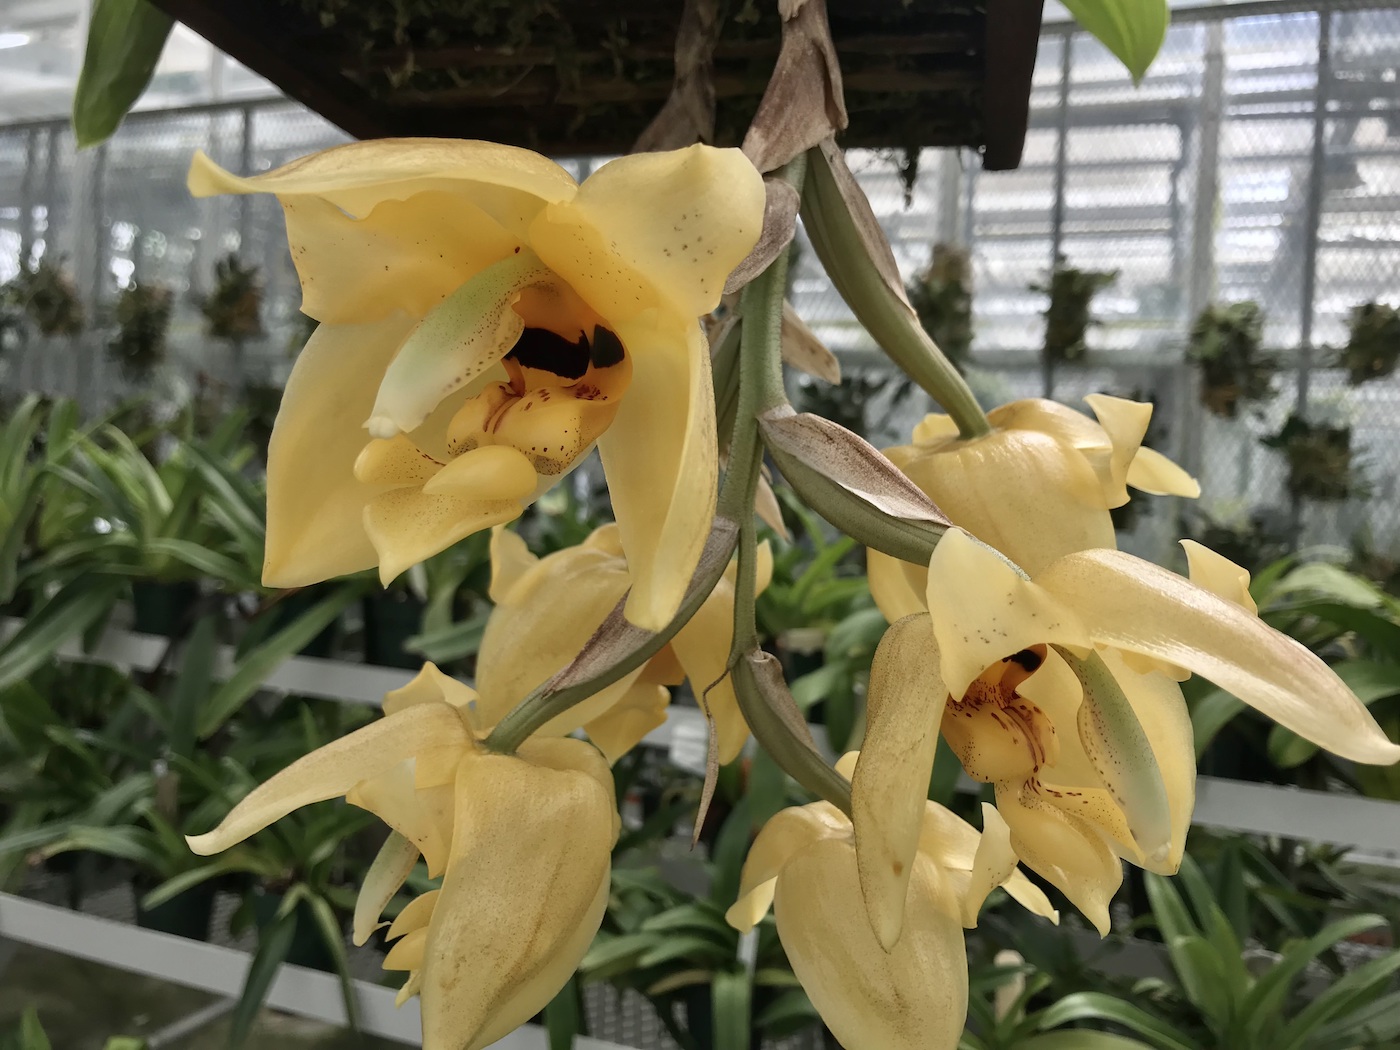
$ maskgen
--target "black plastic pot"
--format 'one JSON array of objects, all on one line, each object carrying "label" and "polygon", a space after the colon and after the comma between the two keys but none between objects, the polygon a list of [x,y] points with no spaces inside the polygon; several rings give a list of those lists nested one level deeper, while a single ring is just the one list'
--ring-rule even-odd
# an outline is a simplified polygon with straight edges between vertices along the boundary
[{"label": "black plastic pot", "polygon": [[134,581],[132,585],[132,598],[135,616],[134,627],[135,632],[171,637],[181,634],[187,623],[200,594],[198,585],[191,581],[164,582],[150,581]]},{"label": "black plastic pot", "polygon": [[403,590],[383,591],[363,599],[364,634],[364,655],[367,663],[405,669],[417,669],[423,664],[423,657],[405,649],[404,642],[420,632],[425,604],[411,593]]},{"label": "black plastic pot", "polygon": [[143,928],[201,941],[207,941],[215,902],[216,890],[214,883],[210,881],[194,887],[150,909],[143,908],[139,901],[150,888],[138,882],[134,887],[137,895],[136,916],[137,925]]},{"label": "black plastic pot", "polygon": [[[285,962],[333,973],[336,969],[334,959],[321,934],[319,926],[308,904],[302,901],[296,908],[296,928]],[[272,924],[283,901],[282,895],[254,888],[252,899],[252,909],[255,922],[261,932]]]}]

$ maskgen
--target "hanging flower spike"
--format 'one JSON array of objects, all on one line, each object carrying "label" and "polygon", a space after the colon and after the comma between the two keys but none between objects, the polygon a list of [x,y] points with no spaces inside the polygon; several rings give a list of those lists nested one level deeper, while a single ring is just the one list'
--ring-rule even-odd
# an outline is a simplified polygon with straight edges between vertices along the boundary
[{"label": "hanging flower spike", "polygon": [[[1115,534],[1109,510],[1129,502],[1128,486],[1150,493],[1197,498],[1200,485],[1162,454],[1141,446],[1153,410],[1151,405],[1103,395],[1086,397],[1099,422],[1069,407],[1044,399],[1021,400],[1004,405],[987,414],[994,431],[980,438],[959,439],[956,424],[948,416],[930,415],[914,428],[912,443],[886,450],[886,455],[939,506],[948,518],[1033,573],[1063,555],[1081,549],[1115,547]],[[919,597],[925,588],[923,566],[902,566],[884,554],[872,550],[868,567],[872,590],[892,621],[922,608]]]},{"label": "hanging flower spike", "polygon": [[355,941],[362,944],[421,853],[432,876],[443,875],[442,889],[418,896],[389,928],[397,942],[383,965],[408,972],[399,1000],[421,995],[424,1050],[482,1050],[541,1011],[573,973],[601,923],[608,893],[611,850],[619,829],[611,774],[603,757],[587,742],[568,739],[527,740],[513,757],[480,748],[473,691],[428,663],[409,685],[385,696],[385,717],[300,759],[246,796],[213,831],[187,840],[196,854],[209,855],[227,849],[303,805],[340,796],[382,818],[395,832],[366,878],[356,910]]},{"label": "hanging flower spike", "polygon": [[1121,881],[1120,857],[1156,872],[1173,873],[1180,861],[1194,803],[1195,765],[1190,716],[1174,678],[1197,672],[1293,731],[1345,758],[1379,764],[1400,760],[1400,747],[1389,741],[1359,700],[1318,656],[1261,621],[1248,600],[1245,570],[1202,548],[1192,550],[1193,582],[1116,550],[1086,550],[1062,556],[1027,581],[994,552],[954,529],[939,542],[929,566],[928,611],[898,620],[883,639],[872,670],[867,743],[853,778],[853,810],[872,925],[884,941],[898,936],[902,903],[899,880],[918,847],[905,796],[916,789],[921,800],[934,761],[928,726],[938,725],[972,778],[993,784],[1017,856],[1064,892],[1104,934],[1109,928],[1108,903]]},{"label": "hanging flower spike", "polygon": [[[572,662],[628,590],[631,580],[617,525],[609,524],[594,531],[582,544],[537,559],[519,536],[500,527],[493,531],[491,596],[496,605],[487,623],[477,661],[478,717],[492,726],[538,686]],[[733,761],[750,735],[727,674],[733,632],[734,566],[733,562],[712,593],[668,645],[642,667],[548,723],[536,735],[566,735],[581,727],[612,763],[665,721],[671,687],[688,678],[692,689],[714,721],[720,763]],[[756,591],[760,594],[768,584],[773,564],[767,543],[759,545]]]},{"label": "hanging flower spike", "polygon": [[[993,807],[983,806],[988,830],[982,835],[949,811],[931,801],[924,804],[918,828],[919,845],[910,859],[905,926],[897,945],[888,949],[877,940],[861,909],[855,834],[850,820],[828,802],[782,810],[765,825],[753,843],[742,872],[739,898],[726,915],[731,925],[746,933],[774,906],[779,936],[795,973],[829,1029],[846,1050],[954,1050],[962,1033],[967,1007],[968,978],[963,927],[974,927],[982,902],[999,885],[1031,912],[1059,920],[1045,895],[1018,871],[1008,838]],[[847,776],[858,755],[852,752],[837,766]]]},{"label": "hanging flower spike", "polygon": [[718,469],[708,355],[697,319],[717,306],[726,276],[758,240],[764,204],[763,181],[739,151],[703,147],[623,157],[605,165],[580,186],[555,163],[527,150],[484,142],[419,139],[360,142],[334,148],[253,178],[234,177],[197,153],[188,180],[193,194],[273,192],[285,207],[291,253],[303,285],[303,312],[322,322],[296,361],[276,423],[269,452],[266,585],[300,586],[377,565],[384,582],[469,534],[511,519],[598,445],[634,579],[626,614],[639,627],[658,630],[673,615],[700,555],[712,516]]}]

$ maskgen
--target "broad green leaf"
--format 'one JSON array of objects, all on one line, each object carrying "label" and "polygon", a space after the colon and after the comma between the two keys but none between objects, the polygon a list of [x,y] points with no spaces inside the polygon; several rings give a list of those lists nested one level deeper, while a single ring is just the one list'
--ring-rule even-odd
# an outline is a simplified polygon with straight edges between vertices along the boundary
[{"label": "broad green leaf", "polygon": [[31,1006],[26,1008],[21,1018],[19,1029],[19,1040],[20,1050],[51,1050],[51,1044],[42,1026],[37,1011]]},{"label": "broad green leaf", "polygon": [[232,1011],[228,1044],[234,1050],[244,1045],[275,977],[290,951],[297,927],[297,913],[293,910],[276,918],[273,922],[259,930],[258,945],[250,963],[239,999]]},{"label": "broad green leaf", "polygon": [[1099,40],[1127,67],[1135,83],[1139,83],[1162,46],[1170,18],[1167,0],[1064,0],[1065,6],[1080,25]]},{"label": "broad green leaf", "polygon": [[1126,1037],[1107,1033],[1075,1029],[1041,1034],[1015,1043],[1017,1050],[1149,1050],[1154,1045]]},{"label": "broad green leaf", "polygon": [[1344,939],[1385,924],[1385,920],[1378,915],[1366,914],[1342,919],[1330,924],[1306,941],[1293,944],[1283,952],[1283,957],[1275,966],[1260,977],[1241,1006],[1240,1016],[1245,1024],[1256,1023],[1261,1026],[1281,1010],[1294,980],[1323,952]]},{"label": "broad green leaf", "polygon": [[1109,1021],[1127,1028],[1144,1039],[1157,1050],[1198,1050],[1194,1040],[1178,1031],[1169,1024],[1138,1007],[1106,993],[1081,992],[1066,997],[1038,1014],[1042,1031],[1061,1027],[1074,1021],[1083,1020]]},{"label": "broad green leaf", "polygon": [[549,1042],[549,1050],[572,1050],[577,1035],[583,1033],[584,1021],[578,974],[574,974],[546,1006],[544,1012],[545,1026]]},{"label": "broad green leaf", "polygon": [[357,1001],[349,968],[345,944],[345,933],[331,905],[325,897],[308,893],[306,899],[323,941],[331,955],[340,984],[348,1023],[353,1030],[359,1027]]},{"label": "broad green leaf", "polygon": [[1345,1017],[1370,999],[1379,997],[1389,986],[1391,977],[1400,969],[1400,952],[1392,952],[1363,964],[1343,976],[1292,1019],[1286,1027],[1286,1041],[1279,1050],[1297,1050],[1310,1045],[1310,1038],[1314,1032],[1328,1022]]},{"label": "broad green leaf", "polygon": [[173,25],[173,19],[146,0],[93,0],[86,50],[74,97],[73,128],[79,149],[95,145],[110,137],[150,82]]},{"label": "broad green leaf", "polygon": [[0,649],[0,690],[25,678],[44,663],[68,640],[81,635],[88,626],[100,619],[116,599],[123,585],[121,580],[101,575],[91,574],[78,577],[67,584],[21,627]]},{"label": "broad green leaf", "polygon": [[726,970],[715,973],[712,988],[712,1015],[715,1046],[732,1050],[750,1050],[750,1025],[751,987],[748,974],[742,970]]},{"label": "broad green leaf", "polygon": [[244,655],[238,662],[231,677],[218,689],[203,708],[198,726],[198,737],[205,739],[223,725],[258,689],[278,665],[303,648],[343,612],[361,593],[359,584],[349,583],[338,588],[287,626]]},{"label": "broad green leaf", "polygon": [[1215,688],[1190,706],[1196,757],[1201,757],[1220,732],[1228,723],[1245,710],[1246,705],[1224,689]]}]

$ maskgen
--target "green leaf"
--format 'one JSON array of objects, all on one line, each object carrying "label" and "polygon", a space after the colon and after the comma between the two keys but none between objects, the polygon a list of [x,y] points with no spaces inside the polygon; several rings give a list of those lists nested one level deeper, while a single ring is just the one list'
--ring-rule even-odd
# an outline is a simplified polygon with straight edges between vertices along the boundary
[{"label": "green leaf", "polygon": [[81,635],[88,626],[102,617],[116,599],[123,586],[122,580],[98,574],[87,574],[70,581],[21,627],[0,649],[0,690],[25,678],[49,659],[67,640]]},{"label": "green leaf", "polygon": [[1039,1013],[1039,1023],[1042,1031],[1058,1028],[1077,1020],[1109,1021],[1127,1028],[1146,1039],[1150,1045],[1160,1050],[1197,1050],[1194,1040],[1179,1032],[1169,1024],[1134,1005],[1104,993],[1082,992],[1070,995]]},{"label": "green leaf", "polygon": [[1400,951],[1391,953],[1369,961],[1346,974],[1310,1003],[1288,1023],[1286,1031],[1287,1039],[1281,1050],[1294,1050],[1310,1045],[1310,1036],[1329,1021],[1347,1016],[1370,998],[1379,996],[1390,983],[1390,979],[1400,968]]},{"label": "green leaf", "polygon": [[276,918],[273,922],[259,930],[258,945],[249,966],[239,999],[232,1011],[228,1045],[233,1050],[244,1045],[275,977],[290,951],[296,930],[297,916],[295,910]]},{"label": "green leaf", "polygon": [[215,692],[203,709],[198,725],[198,737],[204,739],[211,735],[249,699],[280,664],[307,645],[345,610],[361,593],[359,584],[348,583],[338,588],[285,627],[240,658],[231,677]]},{"label": "green leaf", "polygon": [[174,755],[191,756],[194,752],[198,710],[210,691],[217,652],[217,634],[219,622],[215,616],[205,615],[198,620],[187,644],[179,676],[174,685],[170,699],[168,734],[170,750]]},{"label": "green leaf", "polygon": [[35,1008],[30,1006],[25,1009],[20,1022],[20,1050],[51,1050],[51,1044],[43,1028]]},{"label": "green leaf", "polygon": [[1107,47],[1127,67],[1136,85],[1141,80],[1162,46],[1170,18],[1167,0],[1064,0],[1065,6],[1078,23]]},{"label": "green leaf", "polygon": [[1201,758],[1215,738],[1227,724],[1246,709],[1245,704],[1223,689],[1215,688],[1191,705],[1190,711],[1193,728],[1196,758]]},{"label": "green leaf", "polygon": [[340,984],[348,1023],[352,1029],[359,1030],[357,1002],[349,967],[345,945],[345,934],[329,902],[324,897],[308,893],[306,899],[323,941],[331,955]]},{"label": "green leaf", "polygon": [[1122,1036],[1106,1033],[1077,1029],[1040,1034],[1015,1043],[1016,1050],[1150,1050],[1152,1044]]},{"label": "green leaf", "polygon": [[574,974],[565,984],[545,1008],[544,1015],[550,1050],[572,1050],[576,1036],[582,1032],[584,1020],[578,975]]},{"label": "green leaf", "polygon": [[1306,941],[1292,944],[1283,953],[1283,958],[1257,980],[1241,1007],[1240,1016],[1244,1025],[1256,1022],[1261,1025],[1280,1012],[1294,980],[1322,953],[1337,943],[1356,934],[1384,925],[1384,920],[1379,915],[1367,914],[1342,919],[1331,923]]},{"label": "green leaf", "polygon": [[110,137],[150,82],[173,25],[173,19],[146,0],[93,0],[85,55],[74,98],[73,127],[79,149],[93,146]]},{"label": "green leaf", "polygon": [[715,973],[712,988],[712,1010],[714,1045],[729,1050],[750,1050],[750,1022],[751,986],[747,972],[740,970],[727,970]]}]

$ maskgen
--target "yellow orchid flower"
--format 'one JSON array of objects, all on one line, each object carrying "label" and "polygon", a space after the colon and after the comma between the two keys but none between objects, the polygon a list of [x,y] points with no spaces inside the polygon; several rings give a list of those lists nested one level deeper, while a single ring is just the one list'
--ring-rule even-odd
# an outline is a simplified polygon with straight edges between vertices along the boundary
[{"label": "yellow orchid flower", "polygon": [[[618,526],[610,523],[595,530],[584,543],[538,559],[518,535],[499,528],[493,532],[491,596],[496,605],[488,622],[477,659],[478,716],[487,726],[500,720],[531,691],[573,661],[632,584]],[[721,764],[736,758],[750,734],[726,671],[733,637],[734,568],[732,564],[715,589],[671,642],[645,665],[546,724],[536,735],[564,735],[582,727],[611,763],[617,760],[666,719],[671,687],[687,678],[713,719]],[[766,587],[772,572],[771,552],[766,542],[759,547],[757,593]]]},{"label": "yellow orchid flower", "polygon": [[[1006,827],[992,806],[983,806],[986,830],[981,834],[942,806],[927,801],[918,812],[917,850],[909,859],[906,917],[899,942],[887,948],[878,941],[863,913],[857,863],[858,831],[841,811],[826,801],[781,811],[767,822],[753,843],[742,872],[739,898],[726,915],[731,925],[746,933],[774,906],[779,936],[795,973],[829,1029],[847,1050],[953,1050],[961,1036],[967,1007],[968,977],[963,928],[974,928],[983,900],[999,885],[1031,912],[1059,920],[1044,894],[1018,870]],[[845,755],[837,769],[847,776],[859,755]]]},{"label": "yellow orchid flower", "polygon": [[322,322],[296,361],[274,428],[268,463],[268,530],[263,582],[271,586],[300,586],[377,565],[384,582],[471,533],[511,519],[598,445],[634,580],[626,615],[637,626],[657,630],[672,617],[695,567],[711,522],[718,470],[709,354],[697,319],[717,306],[726,277],[758,240],[764,205],[763,180],[739,151],[704,146],[624,157],[604,165],[580,186],[558,165],[528,150],[485,142],[413,139],[360,142],[333,148],[256,177],[238,178],[197,153],[188,178],[193,194],[272,192],[281,200],[308,315]]},{"label": "yellow orchid flower", "polygon": [[1109,928],[1108,904],[1122,879],[1119,857],[1163,874],[1178,868],[1195,801],[1195,763],[1190,716],[1175,678],[1198,672],[1281,724],[1338,755],[1361,762],[1390,764],[1400,753],[1348,687],[1312,651],[1260,621],[1247,595],[1248,574],[1200,545],[1188,545],[1193,582],[1117,550],[1086,550],[1063,555],[1026,580],[1013,566],[960,530],[948,531],[930,561],[926,610],[895,622],[878,649],[868,693],[868,731],[852,788],[854,822],[863,853],[861,873],[872,926],[883,943],[899,936],[909,863],[919,846],[913,816],[926,792],[939,728],[972,778],[995,785],[998,810],[1006,821],[1017,856],[1064,892],[1103,933]]},{"label": "yellow orchid flower", "polygon": [[417,897],[394,921],[388,934],[398,940],[383,965],[409,973],[399,999],[420,995],[425,1050],[476,1050],[491,1045],[542,1009],[571,976],[600,926],[608,894],[611,850],[619,829],[611,774],[603,757],[588,743],[571,739],[530,739],[512,756],[486,751],[474,712],[475,692],[428,664],[410,684],[386,696],[383,718],[300,759],[246,796],[213,831],[188,839],[193,851],[204,856],[225,850],[303,805],[341,796],[381,817],[395,831],[363,884],[354,922],[355,943],[362,944],[421,853],[432,876],[443,875],[442,888]]},{"label": "yellow orchid flower", "polygon": [[[1151,405],[1103,395],[1085,397],[1098,422],[1069,407],[1044,399],[1027,399],[1006,404],[988,413],[992,433],[973,439],[959,439],[956,424],[946,415],[929,415],[914,428],[911,444],[888,449],[885,454],[959,526],[1000,551],[1031,573],[1076,550],[1115,547],[1115,533],[1108,509],[1128,503],[1128,486],[1150,493],[1198,497],[1199,486],[1187,473],[1159,453],[1141,446],[1153,410]],[[922,566],[906,566],[879,552],[871,550],[868,569],[873,595],[891,622],[917,610],[926,582]]]}]

